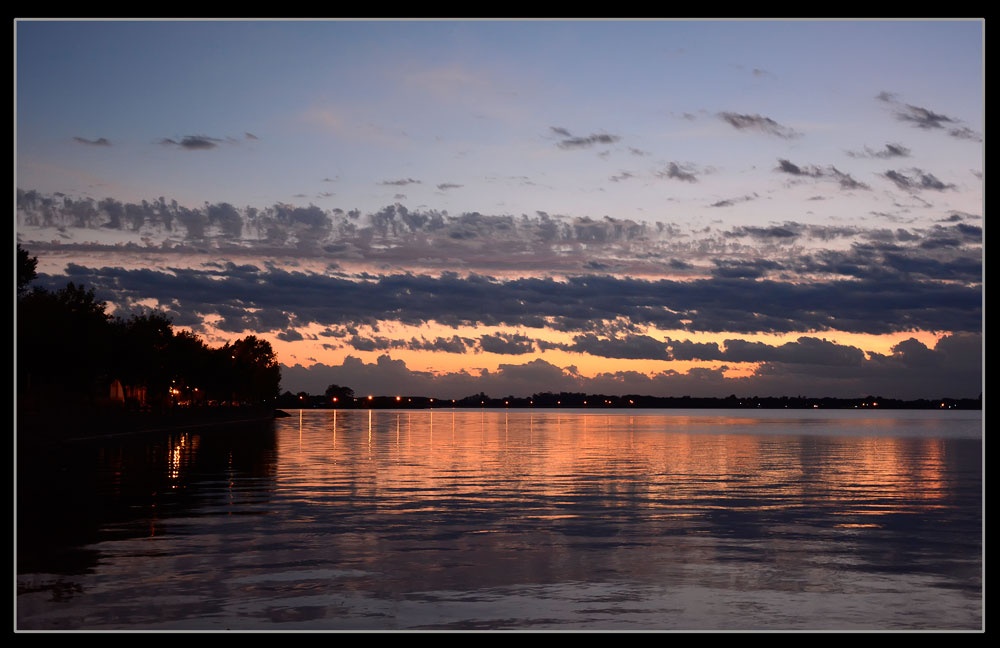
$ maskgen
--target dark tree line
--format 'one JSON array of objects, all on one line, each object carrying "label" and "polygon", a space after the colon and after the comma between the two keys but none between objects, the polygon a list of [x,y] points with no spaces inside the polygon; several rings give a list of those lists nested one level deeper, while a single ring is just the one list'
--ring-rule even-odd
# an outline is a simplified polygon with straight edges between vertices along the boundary
[{"label": "dark tree line", "polygon": [[97,300],[94,291],[70,282],[65,288],[53,291],[29,286],[36,277],[37,260],[18,244],[15,356],[18,406],[27,410],[121,405],[158,411],[177,405],[273,405],[279,393],[281,373],[276,356],[268,342],[251,335],[214,349],[191,332],[174,330],[170,319],[162,313],[153,311],[117,316],[107,314],[105,302]]}]

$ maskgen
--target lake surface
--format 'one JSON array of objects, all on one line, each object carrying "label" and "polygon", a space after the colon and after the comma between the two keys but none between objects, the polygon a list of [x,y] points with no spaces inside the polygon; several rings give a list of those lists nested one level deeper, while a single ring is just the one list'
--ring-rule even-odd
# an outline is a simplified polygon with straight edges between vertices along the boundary
[{"label": "lake surface", "polygon": [[980,411],[774,410],[438,410],[303,410],[260,428],[115,439],[54,449],[45,466],[18,465],[16,630],[271,631],[984,631],[983,419]]}]

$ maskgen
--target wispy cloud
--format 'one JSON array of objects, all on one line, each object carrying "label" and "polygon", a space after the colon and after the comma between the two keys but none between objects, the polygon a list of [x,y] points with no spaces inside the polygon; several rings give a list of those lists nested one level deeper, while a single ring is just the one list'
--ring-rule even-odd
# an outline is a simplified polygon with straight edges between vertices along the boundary
[{"label": "wispy cloud", "polygon": [[675,162],[670,162],[664,171],[657,172],[657,175],[662,178],[675,179],[693,183],[699,181],[694,171],[689,167],[683,167]]},{"label": "wispy cloud", "polygon": [[557,142],[557,146],[564,149],[587,148],[600,144],[613,144],[621,140],[620,136],[608,134],[593,134],[585,136],[573,136],[567,129],[559,127],[550,127],[551,131],[563,138]]},{"label": "wispy cloud", "polygon": [[396,186],[404,186],[412,184],[420,184],[422,181],[409,178],[404,179],[388,180],[380,182],[379,185]]},{"label": "wispy cloud", "polygon": [[862,189],[866,190],[871,188],[866,184],[858,181],[849,175],[840,171],[836,167],[830,166],[825,168],[821,168],[814,165],[801,166],[791,162],[786,159],[779,159],[776,170],[780,172],[796,176],[815,178],[832,178],[844,189]]},{"label": "wispy cloud", "polygon": [[749,130],[756,131],[777,136],[782,138],[789,139],[800,137],[801,134],[790,128],[782,125],[770,118],[755,114],[746,114],[730,112],[722,112],[718,114],[720,118],[738,130]]},{"label": "wispy cloud", "polygon": [[160,140],[160,144],[167,146],[171,146],[187,150],[207,150],[216,148],[226,140],[202,135],[190,135],[185,136],[178,140],[171,138],[165,138]]},{"label": "wispy cloud", "polygon": [[847,156],[854,158],[875,158],[884,159],[900,157],[910,157],[911,153],[910,149],[900,144],[894,143],[887,143],[882,150],[873,150],[867,147],[860,151],[848,151]]},{"label": "wispy cloud", "polygon": [[111,146],[111,141],[106,138],[102,137],[95,139],[88,139],[78,136],[74,136],[73,140],[79,143],[88,145],[99,146]]},{"label": "wispy cloud", "polygon": [[914,168],[909,175],[899,171],[893,170],[887,170],[883,175],[901,189],[909,191],[929,190],[936,191],[944,191],[955,188],[955,185],[942,182],[932,174]]},{"label": "wispy cloud", "polygon": [[902,102],[897,99],[895,94],[888,92],[882,92],[877,95],[877,99],[892,106],[894,114],[898,120],[912,125],[920,129],[929,130],[943,129],[951,136],[960,139],[965,139],[978,142],[982,142],[982,135],[965,126],[960,119],[939,113],[927,108]]},{"label": "wispy cloud", "polygon": [[744,195],[739,197],[720,200],[712,203],[709,206],[714,208],[731,207],[737,204],[752,201],[757,199],[758,195],[755,193]]}]

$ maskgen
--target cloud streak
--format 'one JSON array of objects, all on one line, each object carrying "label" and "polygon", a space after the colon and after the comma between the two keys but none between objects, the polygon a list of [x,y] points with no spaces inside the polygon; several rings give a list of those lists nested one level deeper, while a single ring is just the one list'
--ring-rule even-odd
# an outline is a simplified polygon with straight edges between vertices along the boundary
[{"label": "cloud streak", "polygon": [[719,113],[719,117],[734,128],[743,131],[756,131],[786,139],[794,139],[802,135],[793,129],[782,125],[770,118],[755,114],[748,114],[725,111]]},{"label": "cloud streak", "polygon": [[881,101],[892,106],[894,116],[900,121],[924,130],[943,130],[953,137],[978,142],[982,142],[982,136],[967,126],[959,119],[935,112],[928,108],[900,102],[893,93],[883,92],[876,97]]},{"label": "cloud streak", "polygon": [[558,127],[550,127],[551,131],[563,138],[556,143],[559,148],[568,149],[589,148],[596,145],[603,144],[609,145],[618,142],[621,138],[620,136],[601,133],[584,136],[573,136],[569,131],[564,128]]},{"label": "cloud streak", "polygon": [[95,139],[89,139],[77,136],[74,136],[73,140],[78,143],[94,146],[111,146],[111,142],[106,138],[102,137]]},{"label": "cloud streak", "polygon": [[210,137],[205,135],[187,135],[178,140],[171,138],[164,138],[160,140],[161,145],[179,148],[186,150],[209,150],[217,148],[221,143],[225,141],[224,139]]}]

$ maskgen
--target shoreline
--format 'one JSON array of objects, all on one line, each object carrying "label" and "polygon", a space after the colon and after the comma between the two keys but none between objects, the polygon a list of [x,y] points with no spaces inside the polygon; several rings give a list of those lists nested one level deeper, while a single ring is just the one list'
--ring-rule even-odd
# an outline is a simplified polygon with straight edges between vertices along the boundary
[{"label": "shoreline", "polygon": [[29,448],[54,444],[169,432],[184,432],[269,422],[288,414],[273,407],[205,407],[201,408],[177,408],[158,413],[100,409],[84,411],[15,412],[15,438],[19,447]]}]

